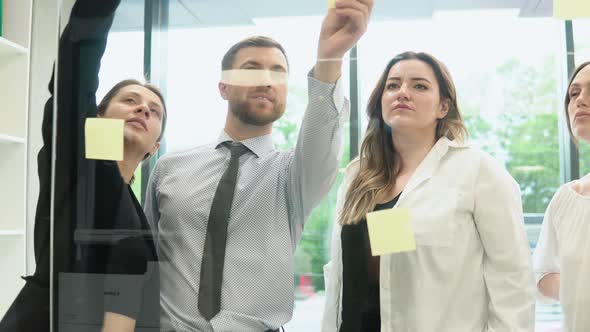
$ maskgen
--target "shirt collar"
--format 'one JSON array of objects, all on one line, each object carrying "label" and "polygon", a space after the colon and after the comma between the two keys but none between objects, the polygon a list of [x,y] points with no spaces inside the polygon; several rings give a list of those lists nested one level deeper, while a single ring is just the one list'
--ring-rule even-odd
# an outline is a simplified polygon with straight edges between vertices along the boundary
[{"label": "shirt collar", "polygon": [[[268,134],[262,136],[250,138],[239,142],[245,146],[259,158],[264,156],[270,152],[274,150],[274,145],[272,139],[272,134]],[[224,130],[222,130],[215,145],[216,150],[222,143],[230,141],[236,141],[230,137]]]},{"label": "shirt collar", "polygon": [[433,148],[437,153],[439,156],[439,158],[443,156],[448,152],[449,148],[455,148],[459,149],[462,148],[466,148],[470,146],[470,145],[469,141],[451,140],[445,136],[443,136],[436,142]]}]

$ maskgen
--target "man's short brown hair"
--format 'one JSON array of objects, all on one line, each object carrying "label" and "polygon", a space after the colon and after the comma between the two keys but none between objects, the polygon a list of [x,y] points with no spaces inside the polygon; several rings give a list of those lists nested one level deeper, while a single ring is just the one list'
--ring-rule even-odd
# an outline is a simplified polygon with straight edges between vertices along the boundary
[{"label": "man's short brown hair", "polygon": [[252,47],[271,48],[276,48],[280,50],[284,56],[286,60],[288,66],[288,61],[286,53],[284,49],[278,42],[273,39],[269,37],[261,36],[254,36],[242,40],[232,46],[225,54],[222,60],[222,70],[232,70],[236,55],[238,51],[244,48]]}]

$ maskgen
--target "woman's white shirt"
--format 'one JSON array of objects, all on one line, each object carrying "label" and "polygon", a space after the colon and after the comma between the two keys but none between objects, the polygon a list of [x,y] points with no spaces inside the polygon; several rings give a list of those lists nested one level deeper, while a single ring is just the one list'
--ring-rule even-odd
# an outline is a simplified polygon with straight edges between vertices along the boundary
[{"label": "woman's white shirt", "polygon": [[[561,186],[552,199],[546,211],[539,238],[533,257],[535,278],[537,283],[546,275],[550,273],[560,273],[560,302],[562,306],[564,331],[590,331],[590,284],[588,280],[590,273],[590,197],[581,195],[572,188],[573,181]],[[556,303],[556,301],[544,296],[539,291],[538,295],[541,301],[547,303]]]},{"label": "woman's white shirt", "polygon": [[[395,207],[410,208],[417,247],[416,251],[380,256],[380,279],[381,331],[413,331],[417,332],[446,331],[533,331],[535,306],[533,276],[530,252],[524,226],[519,186],[496,160],[478,149],[442,137],[435,145],[411,177]],[[342,263],[341,256],[340,227],[336,221],[333,228],[331,260],[324,268],[326,283],[326,301],[322,328],[324,332],[337,331],[341,323]],[[348,166],[338,197],[337,217],[341,212],[347,188],[358,171],[358,160]]]}]

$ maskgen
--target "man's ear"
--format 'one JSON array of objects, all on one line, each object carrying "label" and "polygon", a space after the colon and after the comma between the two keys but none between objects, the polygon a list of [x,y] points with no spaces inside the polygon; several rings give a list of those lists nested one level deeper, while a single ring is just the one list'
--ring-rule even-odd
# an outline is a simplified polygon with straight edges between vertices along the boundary
[{"label": "man's ear", "polygon": [[222,99],[227,100],[227,92],[228,86],[224,83],[220,82],[219,84],[218,82],[218,87],[220,95],[221,95]]}]

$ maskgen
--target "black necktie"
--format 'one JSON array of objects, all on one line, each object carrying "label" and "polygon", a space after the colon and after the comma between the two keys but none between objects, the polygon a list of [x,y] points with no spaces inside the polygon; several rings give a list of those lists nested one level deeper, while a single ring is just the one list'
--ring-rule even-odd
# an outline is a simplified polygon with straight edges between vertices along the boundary
[{"label": "black necktie", "polygon": [[239,163],[239,157],[248,151],[248,148],[238,142],[226,142],[222,144],[230,149],[231,155],[228,167],[222,176],[214,196],[208,220],[206,236],[201,267],[200,276],[198,307],[202,316],[208,321],[216,315],[220,310],[221,286],[222,281],[227,233],[227,225],[230,214],[235,188]]}]

